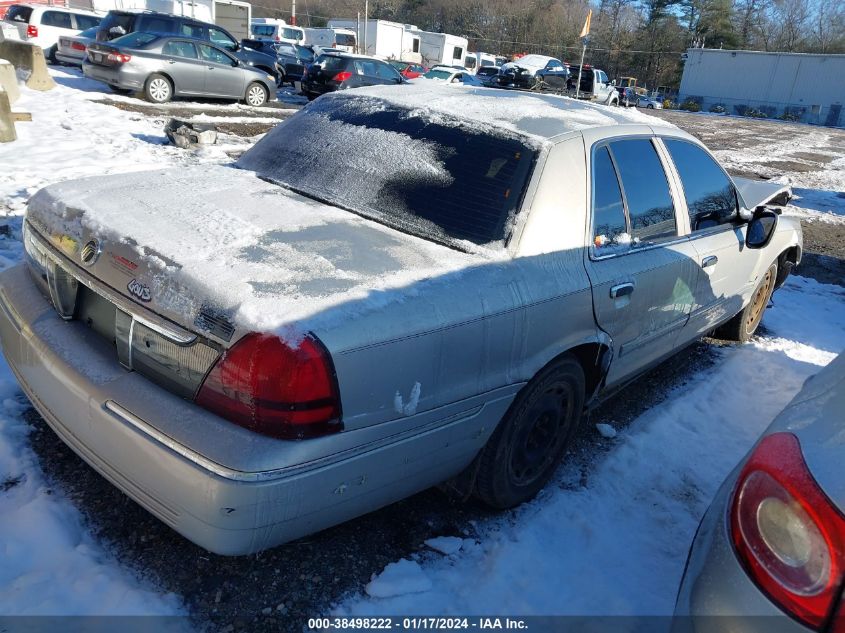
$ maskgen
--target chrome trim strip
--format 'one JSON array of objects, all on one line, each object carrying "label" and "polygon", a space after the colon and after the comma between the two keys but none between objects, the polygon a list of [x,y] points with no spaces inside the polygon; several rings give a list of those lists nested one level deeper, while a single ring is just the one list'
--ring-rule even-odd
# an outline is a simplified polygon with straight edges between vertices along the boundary
[{"label": "chrome trim strip", "polygon": [[163,433],[112,400],[107,400],[103,406],[106,411],[119,420],[128,424],[197,466],[213,474],[225,479],[247,483],[272,481],[333,464],[366,452],[408,439],[414,436],[456,423],[475,416],[484,408],[483,404],[435,421],[422,427],[384,438],[311,461],[275,469],[251,472],[232,469],[219,464],[180,443]]},{"label": "chrome trim strip", "polygon": [[[179,345],[187,345],[198,339],[197,335],[157,315],[138,314],[138,305],[117,292],[71,261],[56,253],[53,246],[31,226],[27,233],[44,249],[44,254],[51,259],[54,263],[63,265],[66,271],[81,283],[113,304],[119,309],[150,329]],[[68,269],[67,264],[73,264],[73,270]]]}]

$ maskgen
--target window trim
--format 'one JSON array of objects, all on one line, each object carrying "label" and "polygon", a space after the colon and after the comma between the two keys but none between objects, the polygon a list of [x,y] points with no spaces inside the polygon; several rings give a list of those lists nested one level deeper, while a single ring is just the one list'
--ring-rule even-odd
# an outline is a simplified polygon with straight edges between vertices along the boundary
[{"label": "window trim", "polygon": [[[598,261],[644,251],[688,241],[690,237],[686,208],[685,199],[679,198],[676,181],[677,175],[674,169],[674,164],[667,164],[668,152],[659,137],[653,134],[631,134],[603,138],[593,143],[590,149],[590,160],[588,177],[589,197],[589,217],[588,256],[591,261]],[[626,194],[611,145],[614,141],[645,139],[650,141],[663,170],[674,211],[676,228],[676,235],[650,241],[638,246],[633,246],[626,251],[600,254],[594,244],[595,232],[593,166],[597,149],[607,147],[621,192],[627,232],[633,237],[632,227]],[[683,214],[678,202],[683,202]]]}]

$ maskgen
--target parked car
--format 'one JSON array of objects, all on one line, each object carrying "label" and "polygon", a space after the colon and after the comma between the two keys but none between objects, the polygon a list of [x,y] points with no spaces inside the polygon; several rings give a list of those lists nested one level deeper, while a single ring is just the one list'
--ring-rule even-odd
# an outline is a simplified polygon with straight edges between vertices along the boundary
[{"label": "parked car", "polygon": [[485,86],[491,87],[496,85],[499,72],[499,67],[491,66],[483,66],[478,68],[475,75],[478,80]]},{"label": "parked car", "polygon": [[87,46],[95,41],[97,28],[96,26],[85,30],[76,35],[60,36],[57,44],[57,48],[55,54],[55,60],[60,63],[64,64],[80,66],[85,58]]},{"label": "parked car", "polygon": [[843,450],[843,413],[845,409],[845,354],[841,354],[826,367],[809,379],[788,406],[779,414],[748,454],[725,480],[699,526],[690,554],[675,608],[680,624],[679,631],[707,630],[707,622],[719,619],[722,630],[753,632],[839,630],[842,617],[841,595],[845,565],[845,504],[841,458]]},{"label": "parked car", "polygon": [[97,34],[97,42],[108,42],[124,35],[136,32],[167,34],[190,37],[207,41],[250,66],[274,76],[278,85],[281,85],[282,73],[277,64],[275,55],[254,50],[243,46],[225,29],[217,25],[205,22],[189,17],[149,11],[119,10],[111,10],[103,19]]},{"label": "parked car", "polygon": [[428,80],[441,81],[448,84],[460,84],[478,86],[482,85],[481,81],[462,67],[458,68],[451,66],[435,66],[419,77],[416,81],[423,81]]},{"label": "parked car", "polygon": [[302,91],[310,100],[328,92],[366,86],[388,84],[399,84],[405,81],[396,69],[388,63],[371,57],[341,53],[326,53],[317,57],[312,65],[307,68],[302,79]]},{"label": "parked car", "polygon": [[280,84],[287,82],[293,85],[295,81],[300,81],[307,66],[314,62],[315,56],[313,52],[309,47],[263,39],[257,40],[243,39],[241,45],[265,53],[275,55],[277,59],[279,69],[281,73]]},{"label": "parked car", "polygon": [[632,87],[621,87],[617,86],[616,90],[618,93],[618,105],[625,107],[635,107],[638,103],[638,96]]},{"label": "parked car", "polygon": [[85,77],[101,81],[118,90],[143,93],[146,99],[155,103],[165,103],[175,96],[194,96],[243,100],[249,105],[259,106],[275,98],[276,80],[274,76],[246,64],[227,51],[207,41],[194,38],[134,32],[108,43],[96,42],[90,44],[82,67]]},{"label": "parked car", "polygon": [[656,109],[663,109],[663,102],[662,98],[658,97],[644,96],[638,96],[636,106],[641,108]]},{"label": "parked car", "polygon": [[566,66],[559,59],[538,55],[527,55],[502,66],[497,77],[498,87],[509,88],[530,89],[541,88],[562,91],[566,90],[569,72]]},{"label": "parked car", "polygon": [[726,337],[747,340],[756,330],[770,296],[801,256],[799,219],[758,207],[790,190],[783,185],[732,179],[698,140],[675,127],[644,125],[630,113],[550,95],[522,95],[482,89],[455,90],[431,81],[417,86],[372,86],[322,96],[270,131],[232,166],[210,165],[95,177],[50,185],[30,198],[23,226],[26,263],[0,272],[0,345],[24,392],[62,440],[142,506],[203,548],[225,555],[253,552],[323,529],[443,482],[498,509],[531,499],[546,483],[573,439],[583,409],[717,326]]},{"label": "parked car", "polygon": [[101,19],[96,13],[79,9],[69,9],[56,6],[36,4],[13,4],[8,8],[3,20],[7,24],[15,26],[18,31],[20,39],[39,46],[43,48],[48,59],[54,62],[58,39],[62,36],[72,36],[82,31],[98,25]]},{"label": "parked car", "polygon": [[388,63],[398,70],[401,75],[406,79],[413,79],[421,76],[429,70],[422,65],[413,63],[396,60],[390,60]]}]

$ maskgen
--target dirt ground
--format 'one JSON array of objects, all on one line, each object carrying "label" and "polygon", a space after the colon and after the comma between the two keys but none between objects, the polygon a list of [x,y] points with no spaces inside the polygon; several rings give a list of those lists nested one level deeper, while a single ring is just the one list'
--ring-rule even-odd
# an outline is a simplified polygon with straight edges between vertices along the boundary
[{"label": "dirt ground", "polygon": [[[199,627],[210,622],[213,631],[302,631],[308,617],[326,615],[330,605],[351,592],[361,591],[366,583],[388,563],[415,555],[426,556],[423,540],[442,535],[474,536],[476,522],[494,515],[473,502],[461,504],[437,490],[429,490],[354,521],[258,555],[234,558],[215,556],[191,544],[129,500],[86,465],[58,439],[33,410],[28,417],[35,429],[30,439],[51,484],[69,496],[82,513],[92,532],[126,565],[159,586],[181,596]],[[697,136],[714,149],[740,149],[760,158],[735,173],[766,178],[784,166],[765,161],[767,143],[795,142],[796,151],[778,160],[793,169],[819,170],[831,159],[826,151],[845,153],[845,131],[823,130],[831,141],[822,148],[817,148],[818,128],[787,124],[727,118],[715,128],[705,117],[660,111],[655,116],[670,120]],[[593,425],[602,422],[621,428],[664,398],[670,389],[719,360],[720,343],[708,340],[693,345],[637,380],[621,395],[607,401],[589,414],[570,458],[581,471],[581,480],[571,485],[588,486],[596,456],[613,445],[596,432]],[[797,272],[845,285],[845,227],[818,223],[805,225],[806,264]],[[228,133],[251,137],[266,131],[273,123],[224,122],[226,117],[284,118],[297,104],[285,103],[254,112],[221,113],[221,123]],[[143,114],[190,117],[198,112],[175,104],[166,110],[115,100],[113,106]],[[212,107],[205,113],[215,116]]]}]

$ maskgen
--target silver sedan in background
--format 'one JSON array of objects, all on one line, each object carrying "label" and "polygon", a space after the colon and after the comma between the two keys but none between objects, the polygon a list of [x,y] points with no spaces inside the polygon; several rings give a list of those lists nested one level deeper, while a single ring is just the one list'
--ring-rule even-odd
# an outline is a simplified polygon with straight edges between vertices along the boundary
[{"label": "silver sedan in background", "polygon": [[85,30],[75,35],[63,35],[58,39],[55,57],[57,61],[66,64],[81,66],[85,59],[87,46],[96,40],[96,33],[99,27],[99,25]]},{"label": "silver sedan in background", "polygon": [[276,82],[273,76],[243,63],[226,51],[207,41],[193,38],[134,32],[106,43],[93,43],[88,46],[87,57],[83,63],[83,72],[86,77],[104,82],[118,90],[142,92],[147,100],[157,103],[165,103],[175,96],[194,96],[243,100],[251,106],[259,106],[275,98]]},{"label": "silver sedan in background", "polygon": [[676,606],[675,632],[708,631],[760,632],[779,631],[842,630],[845,619],[841,597],[845,575],[845,480],[842,469],[843,423],[845,408],[845,354],[841,354],[829,366],[810,378],[792,402],[778,415],[755,446],[722,485],[700,525],[690,555]]}]

